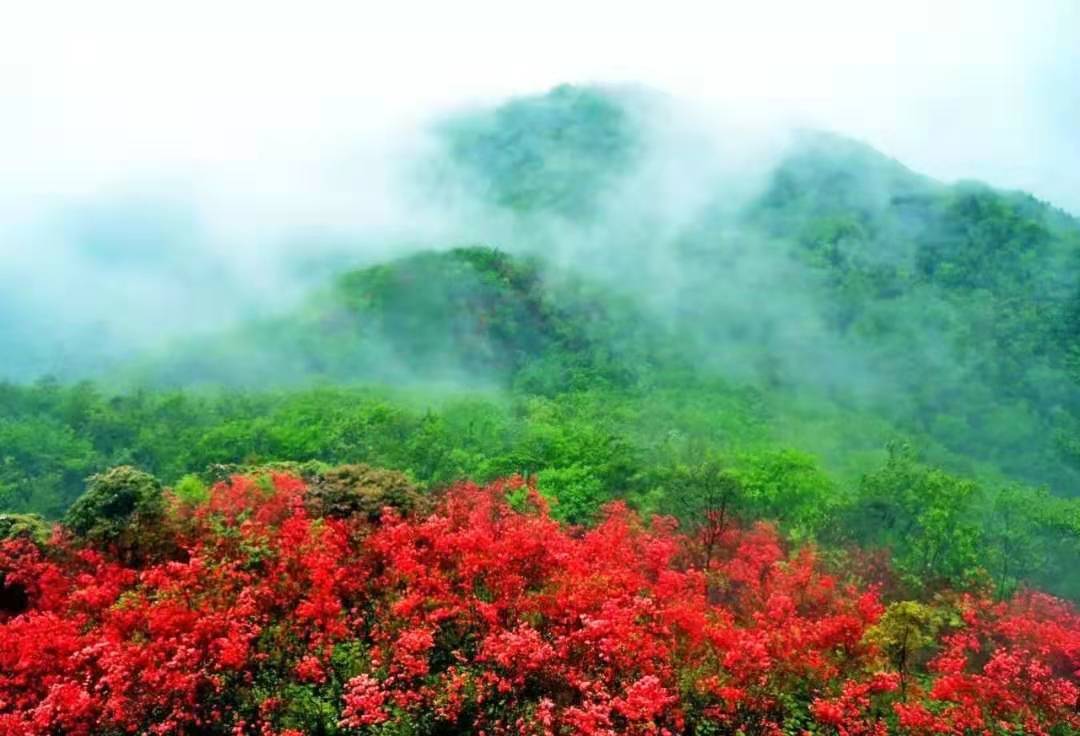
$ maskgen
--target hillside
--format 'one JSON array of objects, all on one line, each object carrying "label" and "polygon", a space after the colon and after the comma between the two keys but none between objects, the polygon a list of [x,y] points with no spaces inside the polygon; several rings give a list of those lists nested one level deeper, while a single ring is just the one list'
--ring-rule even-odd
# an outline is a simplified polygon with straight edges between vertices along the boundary
[{"label": "hillside", "polygon": [[543,268],[535,258],[518,258],[484,246],[424,252],[382,265],[343,273],[293,313],[244,325],[234,332],[171,349],[139,370],[139,381],[160,385],[294,385],[313,380],[354,382],[367,381],[412,385],[433,382],[479,387],[516,387],[525,392],[546,393],[589,386],[636,385],[664,356],[667,345],[662,328],[630,300],[573,275]]},{"label": "hillside", "polygon": [[818,280],[816,306],[839,351],[861,358],[870,374],[868,387],[875,409],[965,455],[993,457],[1009,474],[1048,484],[1069,495],[1077,485],[1075,442],[1080,394],[1074,363],[1078,344],[1073,324],[1079,290],[1080,223],[1023,194],[998,192],[978,184],[962,183],[946,187],[923,181],[879,159],[876,166],[836,168],[837,161],[849,159],[818,150],[784,164],[751,215],[755,222],[786,242]]},{"label": "hillside", "polygon": [[[694,362],[759,386],[825,392],[834,400],[853,403],[966,456],[995,460],[1007,473],[1073,495],[1080,486],[1076,453],[1080,404],[1075,357],[1080,346],[1074,326],[1080,300],[1080,221],[1022,193],[1000,192],[976,183],[943,184],[917,174],[861,143],[811,130],[795,136],[758,194],[732,215],[723,182],[693,217],[674,222],[664,206],[633,200],[633,207],[661,207],[627,233],[612,225],[565,233],[571,252],[593,278],[630,288],[683,338],[695,342]],[[506,186],[561,192],[567,186],[559,162],[575,158],[580,142],[620,141],[618,158],[588,158],[591,173],[574,181],[590,189],[591,217],[607,222],[638,218],[639,212],[619,205],[635,172],[626,158],[647,159],[650,144],[639,95],[604,89],[569,91],[560,88],[545,98],[517,100],[491,114],[531,153],[527,161],[513,158],[520,147],[499,146],[495,134],[468,148],[455,141],[454,154],[485,176],[495,202],[509,201],[533,223],[548,205],[515,196]]]},{"label": "hillside", "polygon": [[[499,250],[467,249],[426,253],[345,274],[294,313],[254,322],[223,336],[168,351],[140,379],[157,385],[293,385],[311,380],[515,386],[522,392],[547,394],[596,384],[627,386],[688,380],[689,373],[796,396],[879,419],[921,443],[934,460],[973,474],[988,463],[1006,475],[1072,496],[1080,489],[1080,390],[1076,356],[1080,353],[1080,223],[1029,196],[970,183],[944,184],[921,176],[863,144],[813,130],[795,135],[754,196],[732,213],[729,186],[721,176],[700,196],[701,206],[675,216],[661,196],[641,199],[671,182],[650,182],[649,158],[668,151],[649,134],[665,101],[635,90],[561,87],[542,97],[517,99],[497,108],[459,116],[435,128],[447,146],[432,191],[457,183],[515,226],[489,226],[478,209],[471,235],[492,237]],[[723,170],[713,151],[703,149],[697,168]]]}]

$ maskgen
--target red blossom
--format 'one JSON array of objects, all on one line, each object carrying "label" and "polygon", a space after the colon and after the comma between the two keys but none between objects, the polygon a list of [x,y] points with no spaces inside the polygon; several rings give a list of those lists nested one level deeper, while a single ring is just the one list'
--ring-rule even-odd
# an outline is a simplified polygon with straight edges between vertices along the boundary
[{"label": "red blossom", "polygon": [[642,520],[623,504],[612,505],[592,529],[567,529],[551,518],[541,498],[518,477],[483,487],[466,483],[449,490],[426,517],[406,517],[388,509],[381,520],[311,518],[302,480],[279,474],[268,484],[241,476],[215,487],[206,503],[193,509],[177,501],[157,532],[170,552],[127,566],[104,552],[78,547],[59,529],[45,548],[17,540],[0,543],[0,575],[11,607],[0,614],[0,736],[48,734],[187,733],[296,736],[298,712],[324,713],[352,733],[380,727],[502,734],[669,734],[707,732],[778,734],[813,724],[816,732],[846,736],[1002,732],[1049,734],[1054,727],[1080,728],[1080,617],[1068,603],[1032,592],[1002,603],[967,595],[948,598],[955,614],[906,688],[868,632],[886,610],[877,591],[840,583],[809,546],[792,551],[772,525],[724,526],[703,557],[699,540],[681,536],[670,519]]}]

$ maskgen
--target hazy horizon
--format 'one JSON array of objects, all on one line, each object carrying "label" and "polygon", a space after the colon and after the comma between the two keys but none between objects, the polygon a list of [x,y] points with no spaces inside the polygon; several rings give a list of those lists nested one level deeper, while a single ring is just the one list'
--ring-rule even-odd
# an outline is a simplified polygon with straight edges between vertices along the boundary
[{"label": "hazy horizon", "polygon": [[179,12],[135,2],[44,2],[9,10],[0,38],[0,155],[9,174],[0,196],[0,217],[56,199],[152,186],[196,190],[213,205],[279,206],[298,190],[333,190],[331,158],[340,162],[365,141],[456,107],[542,91],[560,83],[639,83],[746,121],[779,121],[826,128],[864,140],[914,169],[945,180],[980,179],[998,187],[1024,189],[1075,214],[1080,212],[1080,83],[1080,5],[1069,2],[918,2],[899,5],[834,1],[806,6],[776,1],[725,9],[711,4],[676,2],[659,14],[607,1],[579,6],[561,1],[539,13],[507,4],[475,1],[443,8],[413,1],[371,11],[346,3],[264,4],[187,2]]}]

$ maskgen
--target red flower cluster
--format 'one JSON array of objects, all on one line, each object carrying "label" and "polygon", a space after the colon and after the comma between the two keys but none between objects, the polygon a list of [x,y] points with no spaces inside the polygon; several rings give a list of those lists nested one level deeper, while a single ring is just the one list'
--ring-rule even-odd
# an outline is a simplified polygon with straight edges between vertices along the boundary
[{"label": "red flower cluster", "polygon": [[549,516],[542,500],[516,479],[481,488],[467,483],[449,490],[431,514],[407,519],[388,509],[377,525],[362,518],[311,518],[303,482],[282,474],[266,485],[242,476],[214,488],[208,501],[194,508],[175,500],[153,539],[169,541],[134,568],[121,565],[109,552],[86,549],[61,531],[42,549],[23,539],[0,544],[0,572],[6,608],[0,609],[0,735],[138,733],[280,734],[324,733],[645,734],[722,733],[770,734],[1003,733],[1050,734],[1053,727],[1079,728],[1080,616],[1066,603],[1033,593],[1002,603],[961,595],[933,604],[949,612],[903,681],[888,636],[908,636],[906,628],[884,631],[885,607],[874,591],[838,583],[809,547],[791,553],[772,527],[710,530],[709,555],[665,518],[646,523],[617,503],[593,529],[564,528]]},{"label": "red flower cluster", "polygon": [[965,627],[945,637],[939,653],[927,666],[934,676],[922,701],[895,704],[901,725],[914,735],[979,731],[992,724],[1009,733],[1044,733],[1048,714],[1059,714],[1060,726],[1078,729],[1080,700],[1080,620],[1071,606],[1043,594],[1028,594],[1004,603],[968,599],[963,602]]}]

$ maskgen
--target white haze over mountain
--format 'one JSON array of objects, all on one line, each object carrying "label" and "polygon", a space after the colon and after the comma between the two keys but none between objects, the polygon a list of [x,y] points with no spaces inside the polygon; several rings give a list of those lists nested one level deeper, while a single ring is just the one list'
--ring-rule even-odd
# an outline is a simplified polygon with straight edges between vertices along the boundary
[{"label": "white haze over mountain", "polygon": [[[0,364],[0,376],[64,370],[64,361],[90,344],[115,342],[117,349],[219,324],[248,312],[290,303],[325,274],[314,266],[318,258],[348,252],[352,262],[372,262],[409,243],[418,247],[469,236],[467,211],[442,212],[401,196],[401,180],[431,146],[422,126],[440,114],[518,94],[540,93],[561,82],[635,83],[669,93],[697,111],[691,128],[711,131],[717,152],[765,161],[778,152],[768,147],[789,126],[823,127],[864,140],[915,169],[944,180],[978,178],[1000,187],[1025,189],[1075,213],[1080,209],[1080,8],[1077,2],[849,2],[665,3],[660,7],[621,2],[290,2],[54,2],[10,3],[0,16],[0,346],[25,343],[26,335],[55,335],[40,355],[7,355]],[[684,147],[662,174],[671,182],[708,180]],[[663,206],[677,214],[689,205],[669,186]]]},{"label": "white haze over mountain", "polygon": [[222,186],[253,168],[285,168],[321,162],[326,154],[353,146],[360,136],[402,119],[468,101],[541,91],[561,82],[633,81],[722,107],[746,107],[758,114],[796,118],[863,139],[915,168],[942,178],[982,178],[999,187],[1022,188],[1074,210],[1080,209],[1080,134],[1080,6],[1076,2],[956,0],[717,3],[670,2],[658,7],[609,0],[536,4],[469,0],[455,3],[255,2],[41,2],[8,5],[0,31],[0,97],[5,188],[45,196],[127,183],[141,176],[211,177]]}]

